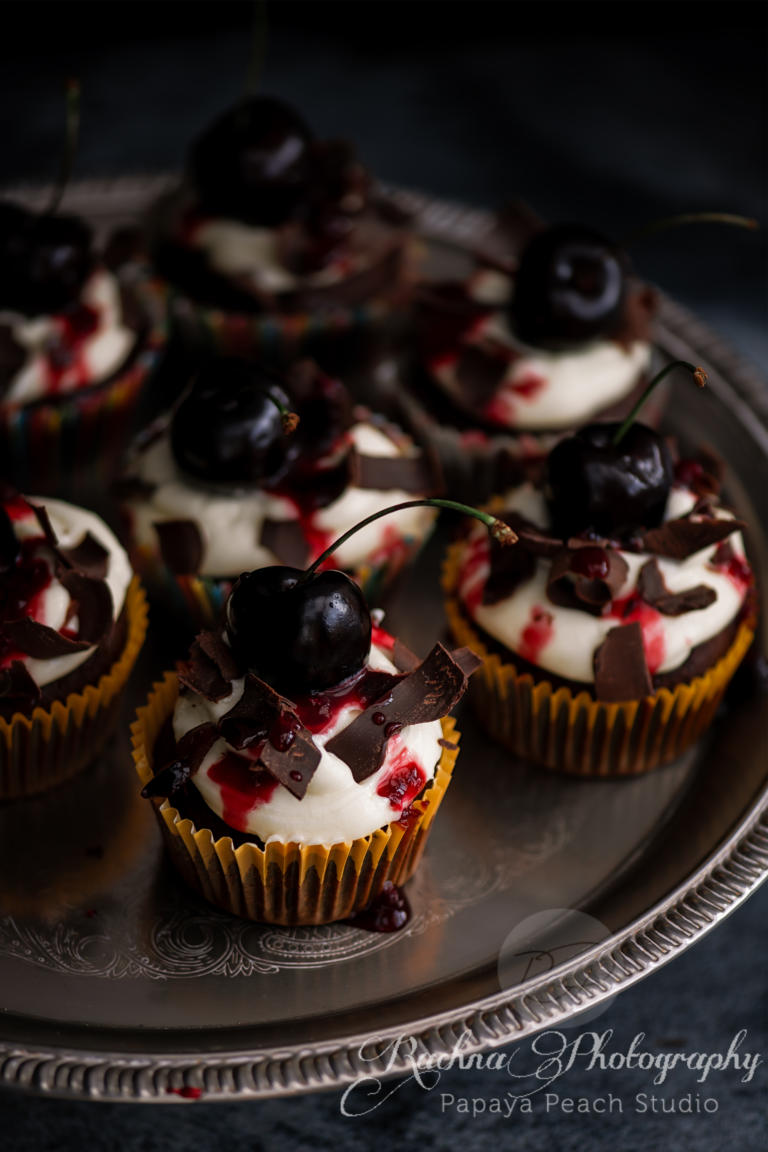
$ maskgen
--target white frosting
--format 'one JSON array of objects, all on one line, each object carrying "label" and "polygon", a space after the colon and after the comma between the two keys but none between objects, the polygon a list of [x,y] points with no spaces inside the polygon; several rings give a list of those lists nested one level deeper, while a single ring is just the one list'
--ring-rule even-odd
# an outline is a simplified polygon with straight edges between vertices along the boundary
[{"label": "white frosting", "polygon": [[197,224],[188,237],[188,243],[203,251],[211,267],[220,274],[237,278],[249,278],[256,289],[274,294],[292,291],[299,287],[319,287],[335,283],[352,273],[359,271],[366,265],[361,253],[347,254],[345,260],[333,260],[323,269],[304,275],[297,275],[288,270],[280,260],[277,231],[261,227],[256,227],[230,219],[210,219]]},{"label": "white frosting", "polygon": [[[155,552],[158,548],[155,524],[167,520],[187,519],[196,522],[203,541],[203,557],[199,575],[217,578],[229,578],[279,561],[260,541],[265,520],[298,520],[298,511],[292,502],[259,489],[227,495],[189,483],[177,468],[166,430],[129,461],[129,473],[157,487],[148,499],[126,501],[131,513],[133,538],[139,546]],[[418,538],[425,536],[435,516],[433,508],[416,508],[388,517],[359,531],[335,553],[335,564],[352,569],[405,537]],[[413,499],[413,495],[401,490],[362,489],[350,485],[339,498],[310,516],[310,529],[327,535],[329,543],[368,515],[402,501]],[[410,445],[400,446],[373,424],[358,422],[349,431],[350,440],[361,453],[368,456],[394,456],[417,453]]]},{"label": "white frosting", "polygon": [[[132,571],[127,555],[108,526],[92,512],[49,497],[27,497],[32,504],[45,507],[61,548],[66,550],[77,546],[88,531],[109,553],[105,580],[111,592],[113,605],[113,619],[117,619],[124,605],[126,593],[132,577]],[[43,687],[71,673],[94,653],[95,646],[84,650],[46,660],[37,659],[24,655],[19,657],[37,684]],[[70,604],[70,594],[54,576],[41,597],[41,610],[36,617],[38,621],[57,631],[66,623],[66,614]],[[40,525],[33,513],[13,522],[14,530],[18,540],[41,535]],[[43,542],[40,551],[41,556],[50,557],[50,551]],[[68,622],[68,626],[77,629],[77,617]]]},{"label": "white frosting", "polygon": [[65,322],[57,315],[26,318],[14,313],[0,313],[0,323],[11,324],[13,340],[27,352],[26,361],[13,378],[5,395],[5,402],[28,403],[50,394],[68,393],[108,378],[127,359],[136,339],[136,333],[123,324],[119,288],[115,277],[105,269],[97,269],[86,282],[80,297],[81,303],[98,311],[98,325],[93,333],[85,337],[79,345],[72,365],[59,375],[57,371],[54,384],[48,365],[50,355],[66,330]]},{"label": "white frosting", "polygon": [[[514,652],[525,653],[524,631],[535,623],[537,613],[546,612],[552,619],[551,635],[537,651],[534,664],[566,679],[589,683],[594,681],[593,656],[610,630],[622,622],[615,616],[593,616],[581,610],[553,605],[546,595],[549,561],[539,559],[533,577],[516,588],[510,596],[494,604],[479,603],[471,608],[471,615],[485,631]],[[716,599],[708,607],[669,617],[649,609],[641,623],[646,651],[661,651],[664,657],[651,673],[671,671],[683,664],[695,647],[717,635],[736,618],[744,601],[744,592],[730,578],[709,566],[718,545],[707,547],[681,561],[655,557],[667,588],[674,593],[702,583],[716,591]],[[485,582],[489,572],[488,550],[480,534],[473,532],[471,537],[476,563],[470,563],[459,586],[459,598],[474,604],[473,598]],[[544,530],[549,522],[543,495],[528,484],[510,494],[504,506],[520,513]],[[638,573],[651,554],[620,552],[629,567],[624,583],[615,599],[623,599],[636,589]],[[664,519],[673,519],[689,512],[696,498],[688,489],[672,488]],[[728,538],[737,558],[745,558],[742,534],[735,532]],[[716,514],[723,519],[733,519],[731,513],[719,508]]]},{"label": "white frosting", "polygon": [[[326,731],[312,736],[321,753],[321,759],[301,801],[279,783],[270,798],[248,812],[241,831],[254,835],[265,841],[295,842],[327,845],[368,835],[399,817],[402,809],[394,808],[388,797],[377,795],[377,788],[387,776],[395,760],[404,753],[419,765],[426,781],[432,780],[441,752],[439,742],[443,732],[439,721],[408,726],[388,741],[384,763],[376,773],[361,783],[356,783],[348,765],[324,747],[333,735],[350,724],[361,711],[360,707],[345,707]],[[173,717],[173,731],[177,740],[197,724],[220,719],[243,696],[243,679],[234,681],[230,695],[216,703],[188,693],[179,697]],[[223,819],[224,809],[220,785],[210,778],[209,770],[229,748],[223,738],[218,738],[192,779],[206,804]],[[380,647],[372,646],[368,663],[372,668],[393,673],[397,670]]]}]

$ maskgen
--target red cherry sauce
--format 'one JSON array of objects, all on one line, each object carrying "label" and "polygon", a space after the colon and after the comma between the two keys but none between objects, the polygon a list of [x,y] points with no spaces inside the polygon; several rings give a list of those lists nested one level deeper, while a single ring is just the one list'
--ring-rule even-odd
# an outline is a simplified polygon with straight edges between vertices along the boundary
[{"label": "red cherry sauce", "polygon": [[[15,659],[23,659],[23,654],[14,650],[3,636],[3,623],[27,617],[44,624],[44,594],[52,579],[51,571],[45,559],[35,554],[43,540],[43,536],[27,537],[21,543],[20,552],[12,568],[5,574],[0,582],[0,667],[8,667]],[[7,504],[6,509],[13,520],[11,506]],[[23,518],[17,514],[16,519]]]},{"label": "red cherry sauce", "polygon": [[346,922],[354,927],[375,932],[392,932],[402,929],[410,919],[411,911],[409,903],[403,891],[391,882],[386,880],[380,893],[364,910],[349,918]]},{"label": "red cherry sauce", "polygon": [[397,747],[397,733],[392,733],[389,746],[389,767],[386,775],[379,783],[376,790],[377,794],[387,799],[395,812],[400,813],[409,807],[411,803],[422,790],[426,781],[426,773],[413,758],[409,748],[403,747],[392,756],[393,746]]},{"label": "red cherry sauce", "polygon": [[532,400],[547,386],[547,379],[534,372],[527,372],[518,379],[511,382],[510,387],[513,392],[525,400]]},{"label": "red cherry sauce", "polygon": [[705,472],[700,462],[692,458],[682,458],[675,463],[674,470],[676,483],[691,490],[695,493],[705,477]]},{"label": "red cherry sauce", "polygon": [[242,833],[247,831],[247,817],[250,812],[269,801],[278,785],[278,781],[265,769],[251,769],[243,757],[231,752],[226,752],[224,756],[208,769],[208,776],[215,783],[219,785],[222,804],[222,820]]},{"label": "red cherry sauce", "polygon": [[728,578],[738,593],[743,597],[751,585],[753,578],[751,569],[746,559],[735,553],[729,540],[725,540],[717,548],[710,563],[710,567]]},{"label": "red cherry sauce", "polygon": [[638,622],[641,628],[645,658],[649,673],[653,676],[663,663],[665,656],[665,641],[663,629],[663,617],[658,611],[643,601],[635,593],[612,602],[608,616],[617,619],[623,624]]},{"label": "red cherry sauce", "polygon": [[381,696],[383,705],[389,699],[385,694],[387,686],[386,675],[365,666],[361,672],[328,691],[296,699],[296,710],[302,722],[311,733],[320,734],[332,726],[340,712],[347,707],[354,707],[364,710]]},{"label": "red cherry sauce", "polygon": [[70,311],[59,315],[55,318],[57,336],[54,342],[48,347],[45,362],[46,386],[49,392],[56,393],[61,390],[66,379],[70,387],[82,387],[92,383],[84,352],[85,343],[98,329],[100,321],[100,310],[81,303]]},{"label": "red cherry sauce", "polygon": [[531,610],[530,621],[523,630],[518,645],[518,653],[524,659],[533,664],[537,664],[542,650],[551,640],[554,634],[554,626],[552,614],[535,604]]},{"label": "red cherry sauce", "polygon": [[371,641],[372,645],[380,648],[387,652],[392,652],[395,642],[395,638],[384,629],[379,626],[374,624],[372,627],[372,634]]}]

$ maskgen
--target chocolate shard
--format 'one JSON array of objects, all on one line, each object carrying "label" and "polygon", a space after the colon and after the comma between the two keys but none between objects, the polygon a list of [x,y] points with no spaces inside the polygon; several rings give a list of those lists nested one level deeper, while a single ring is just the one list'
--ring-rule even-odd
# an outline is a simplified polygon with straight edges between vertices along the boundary
[{"label": "chocolate shard", "polygon": [[436,484],[427,458],[421,453],[415,455],[386,457],[382,456],[366,456],[353,451],[351,457],[351,478],[354,485],[362,489],[389,490],[400,490],[413,494],[428,494],[436,489]]},{"label": "chocolate shard", "polygon": [[245,678],[243,693],[238,701],[219,719],[219,729],[229,745],[238,750],[242,750],[266,739],[273,719],[279,712],[282,698],[271,687],[249,672]]},{"label": "chocolate shard", "polygon": [[645,657],[641,627],[636,621],[630,624],[618,626],[610,630],[594,655],[593,662],[595,681],[595,692],[598,700],[608,703],[638,700],[652,694],[653,688]]},{"label": "chocolate shard", "polygon": [[77,605],[78,630],[77,638],[95,646],[106,637],[113,623],[113,601],[109,586],[102,580],[93,578],[73,570],[60,569],[57,572],[58,578]]},{"label": "chocolate shard", "polygon": [[86,640],[70,638],[39,622],[27,617],[19,620],[4,623],[0,630],[5,638],[9,641],[13,648],[35,659],[46,660],[84,650],[90,646]]},{"label": "chocolate shard", "polygon": [[58,539],[53,528],[47,511],[45,506],[29,503],[29,506],[35,514],[47,544],[58,554]]},{"label": "chocolate shard", "polygon": [[666,586],[661,572],[655,559],[651,559],[644,564],[638,575],[638,591],[642,599],[664,615],[677,616],[692,611],[706,608],[718,598],[715,590],[707,585],[699,584],[675,593],[671,592]]},{"label": "chocolate shard", "polygon": [[20,710],[28,712],[40,700],[41,694],[40,689],[22,661],[14,660],[9,667],[0,669],[0,699],[5,705],[10,704]]},{"label": "chocolate shard", "polygon": [[614,340],[628,351],[635,342],[648,342],[651,337],[651,327],[659,306],[659,297],[657,291],[649,285],[635,285],[627,292],[623,309],[615,329],[610,334]]},{"label": "chocolate shard", "polygon": [[[448,715],[467,688],[467,674],[451,653],[439,642],[419,666],[396,683],[385,700],[380,699],[371,704],[354,719],[352,723],[333,737],[326,745],[329,752],[347,762],[355,782],[360,783],[378,771],[383,761],[388,737],[407,725],[430,722]],[[465,665],[469,661],[463,654],[459,658]]]},{"label": "chocolate shard", "polygon": [[579,609],[594,615],[602,615],[603,610],[616,596],[627,576],[628,565],[619,552],[613,549],[603,550],[608,563],[608,571],[604,576],[598,577],[587,575],[578,570],[578,554],[581,547],[564,549],[553,558],[548,577],[547,588],[548,599],[557,606]]},{"label": "chocolate shard", "polygon": [[87,576],[97,579],[102,579],[107,575],[109,559],[109,552],[88,530],[85,535],[75,548],[69,549],[60,549],[59,554],[64,557],[65,561],[78,571]]},{"label": "chocolate shard", "polygon": [[187,731],[177,743],[173,760],[162,767],[142,790],[141,795],[146,798],[154,796],[171,796],[182,788],[198,769],[219,735],[216,725],[211,722],[205,722]]},{"label": "chocolate shard", "polygon": [[215,702],[228,696],[232,690],[231,681],[224,676],[216,663],[205,651],[197,638],[192,644],[187,659],[177,664],[177,673],[180,683],[208,700]]},{"label": "chocolate shard", "polygon": [[658,528],[647,530],[641,536],[642,548],[650,553],[678,560],[683,560],[703,549],[718,543],[734,532],[745,530],[747,526],[744,522],[736,519],[723,519],[715,518],[697,519],[691,516],[666,521]]},{"label": "chocolate shard", "polygon": [[453,650],[450,654],[452,658],[459,667],[464,675],[467,679],[482,665],[482,659],[467,646]]},{"label": "chocolate shard", "polygon": [[468,344],[462,347],[456,365],[456,378],[465,402],[478,409],[483,409],[496,393],[507,371],[508,365],[507,358],[478,345]]},{"label": "chocolate shard", "polygon": [[290,567],[305,568],[309,557],[309,547],[299,520],[280,520],[264,519],[261,535],[261,544],[271,552],[279,562]]},{"label": "chocolate shard", "polygon": [[394,644],[391,655],[391,659],[398,671],[403,672],[411,672],[417,667],[420,661],[417,655],[401,641],[396,638]]},{"label": "chocolate shard", "polygon": [[219,720],[219,730],[229,744],[240,751],[261,744],[257,762],[264,767],[299,800],[303,798],[321,758],[321,753],[314,742],[311,734],[298,717],[294,705],[253,674],[248,674],[241,699]]},{"label": "chocolate shard", "polygon": [[[540,554],[534,542],[532,547],[527,546],[521,532],[528,532],[527,539],[533,541],[536,535],[536,529],[529,530],[528,522],[514,513],[505,513],[500,518],[518,534],[520,543],[512,547],[506,546],[491,538],[489,556],[490,568],[483,592],[483,604],[494,604],[508,597],[516,588],[525,583],[533,576],[536,569],[536,556]],[[556,550],[562,549],[562,545],[560,541],[556,541]]]},{"label": "chocolate shard", "polygon": [[197,525],[192,520],[169,520],[155,522],[154,526],[158,536],[162,557],[168,568],[176,575],[194,575],[199,571],[203,556],[203,541]]},{"label": "chocolate shard", "polygon": [[241,672],[231,648],[226,642],[223,635],[220,631],[209,630],[199,633],[196,640],[202,650],[213,662],[224,679],[231,681],[239,677]]}]

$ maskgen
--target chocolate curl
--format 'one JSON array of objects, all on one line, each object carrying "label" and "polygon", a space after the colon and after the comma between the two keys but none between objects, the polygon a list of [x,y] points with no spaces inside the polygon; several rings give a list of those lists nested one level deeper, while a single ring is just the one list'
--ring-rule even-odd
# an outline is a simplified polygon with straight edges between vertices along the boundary
[{"label": "chocolate curl", "polygon": [[0,669],[0,700],[6,703],[10,701],[20,710],[29,713],[34,705],[40,700],[41,694],[40,689],[28,671],[23,662],[14,659],[9,667]]},{"label": "chocolate curl", "polygon": [[381,768],[388,738],[406,726],[438,720],[447,715],[465,692],[468,678],[482,662],[466,648],[451,654],[439,642],[418,667],[395,684],[386,697],[371,704],[344,729],[335,735],[326,745],[328,751],[344,760],[348,765],[355,781],[359,784]]},{"label": "chocolate curl", "polygon": [[84,575],[96,579],[104,579],[108,570],[109,552],[88,530],[85,535],[75,548],[65,550],[60,548],[57,553],[64,558],[65,562]]},{"label": "chocolate curl", "polygon": [[158,536],[162,557],[169,570],[177,575],[194,575],[199,571],[203,556],[203,544],[200,532],[196,524],[190,520],[167,520],[153,523]]},{"label": "chocolate curl", "polygon": [[641,626],[636,622],[611,629],[595,653],[593,659],[596,695],[598,700],[609,703],[638,700],[652,694],[653,688],[645,657]]},{"label": "chocolate curl", "polygon": [[747,526],[743,521],[732,519],[697,519],[690,516],[666,521],[660,527],[644,531],[640,537],[640,547],[647,552],[677,560],[683,560],[703,549],[718,543],[734,532],[745,530]]},{"label": "chocolate curl", "polygon": [[358,488],[384,491],[393,490],[401,490],[414,495],[424,494],[435,490],[435,484],[428,461],[423,454],[408,456],[365,456],[352,449],[351,454],[351,483]]},{"label": "chocolate curl", "polygon": [[67,655],[84,650],[90,646],[89,641],[69,638],[49,627],[30,618],[24,618],[19,620],[7,622],[0,626],[0,634],[8,640],[13,648],[35,659],[45,660]]},{"label": "chocolate curl", "polygon": [[90,645],[96,645],[104,639],[113,624],[113,600],[109,586],[102,580],[87,576],[73,570],[59,569],[57,573],[58,578],[77,605],[78,628],[77,639],[85,641]]},{"label": "chocolate curl", "polygon": [[182,736],[176,746],[174,759],[157,773],[140,792],[143,797],[162,796],[169,797],[181,789],[199,768],[218,736],[216,725],[210,722],[206,722],[191,729]]},{"label": "chocolate curl", "polygon": [[715,590],[701,583],[674,594],[667,588],[656,559],[646,561],[639,573],[637,587],[641,598],[662,614],[670,616],[678,616],[689,612],[706,608],[718,598]]},{"label": "chocolate curl", "polygon": [[[573,563],[579,551],[579,547],[564,549],[553,558],[547,584],[547,597],[556,606],[578,609],[598,616],[602,615],[603,610],[616,596],[627,576],[628,565],[619,552],[611,549],[604,550],[608,563],[608,571],[605,577],[593,578],[574,570]],[[588,546],[588,541],[582,546]]]},{"label": "chocolate curl", "polygon": [[321,752],[314,743],[311,734],[298,717],[293,704],[253,674],[248,674],[242,697],[219,721],[219,729],[229,745],[238,749],[243,749],[262,742],[257,761],[300,801],[305,795],[311,779],[321,759]]},{"label": "chocolate curl", "polygon": [[291,567],[304,568],[309,560],[309,550],[304,532],[298,520],[276,520],[266,519],[263,523],[260,543],[275,556],[279,562]]}]

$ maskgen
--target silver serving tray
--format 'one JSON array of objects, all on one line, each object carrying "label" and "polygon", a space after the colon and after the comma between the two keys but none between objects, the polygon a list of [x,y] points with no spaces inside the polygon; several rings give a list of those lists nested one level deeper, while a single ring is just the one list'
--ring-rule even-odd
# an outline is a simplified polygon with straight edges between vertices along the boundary
[{"label": "silver serving tray", "polygon": [[[290,929],[259,926],[222,914],[188,892],[165,862],[150,806],[140,799],[128,748],[128,723],[161,661],[150,649],[135,673],[122,727],[105,756],[82,776],[40,799],[0,807],[0,1084],[58,1096],[129,1101],[179,1101],[181,1089],[199,1089],[208,1100],[261,1097],[340,1086],[363,1076],[406,1073],[417,1058],[503,1045],[598,1006],[693,943],[743,901],[768,874],[768,724],[759,675],[743,676],[708,739],[683,761],[635,780],[590,782],[561,778],[513,761],[485,740],[465,708],[458,716],[463,735],[458,767],[418,874],[408,888],[413,918],[401,932],[382,936],[343,925]],[[706,394],[680,388],[669,427],[687,441],[712,443],[728,461],[728,496],[751,526],[750,548],[765,599],[768,540],[768,425],[765,383],[686,311],[664,299],[658,331],[660,352],[704,364],[711,378]],[[416,651],[426,651],[444,628],[437,578],[445,537],[438,535],[399,592],[387,621]],[[412,193],[397,192],[416,212],[435,259],[450,264],[491,230],[489,215]],[[164,177],[73,186],[67,204],[106,228],[129,220],[170,184]],[[506,941],[539,912],[553,931],[534,938],[534,954],[517,946],[499,974],[499,958]],[[562,946],[563,909],[581,909],[600,923]],[[391,1044],[401,1036],[409,1039],[395,1054]]]}]

